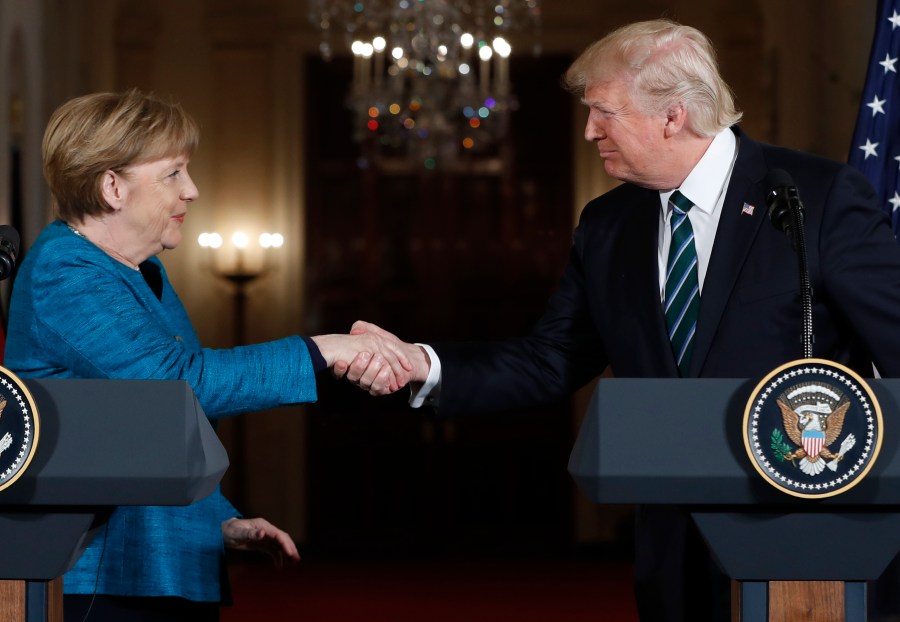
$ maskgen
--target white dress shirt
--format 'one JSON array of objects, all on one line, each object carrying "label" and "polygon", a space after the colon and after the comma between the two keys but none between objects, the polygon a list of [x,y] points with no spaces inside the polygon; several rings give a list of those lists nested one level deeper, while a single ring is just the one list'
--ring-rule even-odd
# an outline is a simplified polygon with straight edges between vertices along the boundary
[{"label": "white dress shirt", "polygon": [[[678,189],[687,198],[693,203],[694,207],[689,210],[688,215],[694,234],[694,239],[698,260],[698,273],[700,292],[702,296],[704,281],[727,188],[737,151],[737,143],[736,136],[729,128],[718,133],[703,156]],[[669,207],[668,200],[675,189],[660,192],[660,200],[661,204],[658,249],[660,300],[664,300],[666,267],[671,239],[671,219],[672,211]]]}]

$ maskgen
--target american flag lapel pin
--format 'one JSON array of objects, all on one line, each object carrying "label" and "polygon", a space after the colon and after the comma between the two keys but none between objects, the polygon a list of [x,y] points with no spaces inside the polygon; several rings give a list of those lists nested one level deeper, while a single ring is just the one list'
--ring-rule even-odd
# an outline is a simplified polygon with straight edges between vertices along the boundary
[{"label": "american flag lapel pin", "polygon": [[749,204],[745,202],[744,201],[742,208],[742,212],[740,213],[745,214],[751,216],[753,215],[755,208],[755,206]]}]

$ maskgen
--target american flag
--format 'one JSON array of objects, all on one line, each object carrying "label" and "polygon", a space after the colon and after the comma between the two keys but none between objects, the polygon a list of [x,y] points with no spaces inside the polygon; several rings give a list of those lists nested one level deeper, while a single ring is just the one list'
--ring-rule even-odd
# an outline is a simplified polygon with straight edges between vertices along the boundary
[{"label": "american flag", "polygon": [[900,82],[897,77],[900,65],[900,0],[879,0],[875,33],[872,45],[867,75],[848,162],[866,175],[874,187],[886,212],[891,215],[895,237],[900,236]]}]

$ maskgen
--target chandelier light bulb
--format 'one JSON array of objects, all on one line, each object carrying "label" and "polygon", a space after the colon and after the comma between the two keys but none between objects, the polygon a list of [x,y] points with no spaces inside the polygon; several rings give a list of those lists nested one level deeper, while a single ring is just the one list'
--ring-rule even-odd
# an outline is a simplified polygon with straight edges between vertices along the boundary
[{"label": "chandelier light bulb", "polygon": [[493,54],[493,49],[489,46],[485,45],[480,47],[478,51],[479,56],[481,60],[486,61],[490,60]]},{"label": "chandelier light bulb", "polygon": [[387,43],[385,38],[381,36],[376,36],[372,42],[373,47],[376,52],[381,52],[385,50]]},{"label": "chandelier light bulb", "polygon": [[351,52],[356,56],[361,56],[363,52],[363,48],[364,44],[361,40],[355,40],[351,45]]},{"label": "chandelier light bulb", "polygon": [[499,55],[504,58],[510,57],[511,51],[511,45],[502,37],[498,37],[493,40],[492,45],[494,51]]},{"label": "chandelier light bulb", "polygon": [[474,38],[471,33],[465,32],[460,37],[460,43],[464,49],[469,49],[473,46],[474,42]]}]

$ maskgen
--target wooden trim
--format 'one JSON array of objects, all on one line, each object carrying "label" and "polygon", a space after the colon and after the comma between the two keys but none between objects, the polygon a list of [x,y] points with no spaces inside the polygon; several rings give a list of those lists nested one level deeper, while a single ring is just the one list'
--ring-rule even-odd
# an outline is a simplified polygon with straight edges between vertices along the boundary
[{"label": "wooden trim", "polygon": [[769,586],[769,622],[832,622],[845,620],[845,606],[844,583],[840,581],[770,581]]},{"label": "wooden trim", "polygon": [[25,622],[26,586],[25,581],[19,580],[0,580],[0,622]]}]

